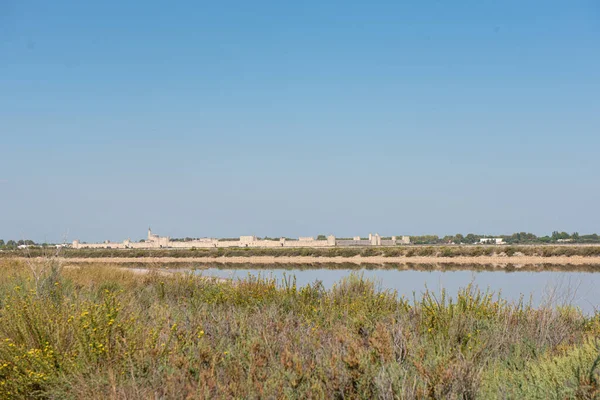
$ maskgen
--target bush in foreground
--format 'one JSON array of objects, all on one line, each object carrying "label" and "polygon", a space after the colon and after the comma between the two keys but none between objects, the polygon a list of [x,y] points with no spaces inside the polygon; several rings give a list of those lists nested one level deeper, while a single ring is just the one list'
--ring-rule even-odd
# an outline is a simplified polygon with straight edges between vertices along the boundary
[{"label": "bush in foreground", "polygon": [[319,282],[299,289],[291,278],[281,285],[270,279],[248,278],[235,284],[214,282],[192,274],[165,276],[157,272],[140,276],[117,268],[96,267],[62,270],[56,264],[35,280],[26,266],[12,261],[3,263],[0,281],[0,398],[100,398],[410,398],[598,398],[600,315],[586,316],[574,308],[533,308],[522,302],[510,303],[474,288],[464,288],[453,301],[444,294],[427,293],[411,299],[399,298],[396,293],[378,290],[374,283],[353,275],[327,291]]}]

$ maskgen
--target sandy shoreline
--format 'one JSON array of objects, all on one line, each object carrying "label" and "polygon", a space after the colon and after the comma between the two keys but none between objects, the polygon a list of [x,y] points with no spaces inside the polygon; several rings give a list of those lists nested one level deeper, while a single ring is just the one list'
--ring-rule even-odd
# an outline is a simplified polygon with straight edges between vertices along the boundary
[{"label": "sandy shoreline", "polygon": [[234,256],[230,257],[149,257],[131,258],[127,257],[69,258],[56,258],[60,261],[68,263],[87,263],[138,264],[185,263],[212,264],[320,264],[330,263],[337,264],[349,263],[360,264],[467,264],[504,266],[509,265],[538,265],[542,264],[563,265],[600,265],[600,257],[570,256],[543,257],[535,256],[486,256],[470,257],[466,256],[448,257],[424,256],[407,257],[403,256],[397,257],[370,256],[338,257],[294,256],[283,256],[279,257],[269,256],[259,256],[239,257]]}]

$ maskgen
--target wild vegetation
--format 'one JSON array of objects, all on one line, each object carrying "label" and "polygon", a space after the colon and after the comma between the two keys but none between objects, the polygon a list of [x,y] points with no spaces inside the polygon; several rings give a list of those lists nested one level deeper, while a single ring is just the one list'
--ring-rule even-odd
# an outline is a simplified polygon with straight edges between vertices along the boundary
[{"label": "wild vegetation", "polygon": [[[153,257],[175,257],[179,258],[198,257],[233,257],[272,256],[276,257],[291,256],[336,257],[372,256],[395,257],[401,256],[410,257],[424,256],[445,257],[458,257],[463,256],[472,257],[500,255],[504,257],[521,256],[537,256],[541,257],[564,256],[579,256],[596,257],[600,256],[600,246],[590,245],[581,246],[573,245],[541,245],[537,246],[515,245],[503,246],[480,245],[476,246],[406,246],[384,247],[345,247],[323,248],[229,248],[207,249],[76,249],[64,248],[59,251],[60,256],[68,258],[73,257],[89,258],[108,257],[130,257],[134,258]],[[5,258],[17,256],[35,257],[44,256],[54,252],[42,248],[29,248],[20,250],[0,251],[0,256]]]},{"label": "wild vegetation", "polygon": [[468,286],[454,299],[432,291],[412,298],[399,298],[396,293],[378,290],[377,284],[354,275],[328,290],[318,283],[300,289],[291,278],[281,284],[269,279],[249,278],[236,284],[214,282],[195,275],[152,273],[138,276],[126,270],[107,267],[63,268],[52,259],[37,264],[5,259],[0,264],[0,398],[78,399],[83,398],[360,398],[436,398],[475,399],[479,398],[594,399],[600,395],[600,314],[586,315],[571,307],[533,307],[522,301],[510,303],[497,296]]},{"label": "wild vegetation", "polygon": [[447,235],[442,237],[435,235],[411,236],[411,242],[415,244],[425,245],[446,244],[450,243],[459,244],[476,244],[483,238],[487,238],[491,237],[502,238],[505,243],[512,244],[528,244],[532,245],[539,244],[552,244],[563,243],[586,244],[600,244],[600,236],[597,234],[589,234],[581,235],[577,232],[570,234],[566,232],[553,231],[551,235],[539,236],[532,233],[524,232],[518,232],[511,235],[483,235],[470,233],[466,235],[461,234],[451,235]]}]

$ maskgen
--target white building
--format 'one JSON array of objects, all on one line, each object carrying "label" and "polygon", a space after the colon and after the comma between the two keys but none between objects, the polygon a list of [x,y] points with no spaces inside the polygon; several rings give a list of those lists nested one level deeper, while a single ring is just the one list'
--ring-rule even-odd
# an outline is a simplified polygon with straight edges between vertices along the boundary
[{"label": "white building", "polygon": [[78,240],[73,240],[72,247],[76,249],[89,248],[128,249],[178,248],[182,249],[205,248],[253,247],[267,248],[278,247],[324,247],[347,246],[393,246],[397,244],[409,244],[411,239],[407,236],[403,236],[399,242],[395,236],[390,240],[384,240],[377,234],[373,235],[369,233],[369,239],[362,240],[359,236],[352,240],[336,240],[336,237],[332,235],[327,236],[326,239],[316,239],[313,237],[301,237],[295,240],[283,238],[272,240],[264,239],[260,239],[255,236],[240,236],[238,240],[221,240],[214,238],[210,238],[196,239],[188,241],[172,241],[170,237],[164,237],[154,234],[149,228],[146,240],[139,242],[133,242],[129,239],[122,242],[114,242],[106,241],[102,243],[83,243]]},{"label": "white building", "polygon": [[479,244],[494,244],[498,245],[505,244],[505,243],[502,238],[481,238],[479,242]]}]

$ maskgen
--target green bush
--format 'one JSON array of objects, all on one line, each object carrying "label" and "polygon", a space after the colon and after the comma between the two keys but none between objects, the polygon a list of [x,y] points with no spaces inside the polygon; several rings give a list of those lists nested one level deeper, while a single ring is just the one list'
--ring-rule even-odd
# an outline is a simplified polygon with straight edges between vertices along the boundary
[{"label": "green bush", "polygon": [[426,292],[409,299],[378,289],[376,284],[355,274],[326,290],[319,282],[299,288],[292,276],[280,283],[268,278],[248,277],[236,283],[217,282],[191,274],[137,274],[105,265],[66,269],[50,265],[38,279],[32,279],[28,266],[9,260],[0,263],[3,272],[0,276],[0,398],[20,399],[39,398],[402,398],[590,398],[598,398],[598,379],[600,314],[588,316],[573,308],[534,308],[526,304],[508,302],[490,293],[467,286],[453,300],[444,292]]}]

